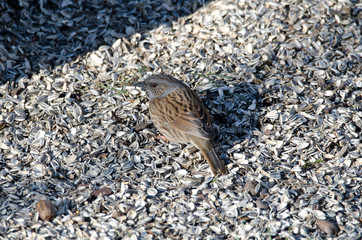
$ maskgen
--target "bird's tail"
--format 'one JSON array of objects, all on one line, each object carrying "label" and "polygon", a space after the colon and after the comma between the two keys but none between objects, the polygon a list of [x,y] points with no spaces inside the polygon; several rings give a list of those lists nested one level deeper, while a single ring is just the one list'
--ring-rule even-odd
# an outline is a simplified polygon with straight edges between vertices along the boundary
[{"label": "bird's tail", "polygon": [[219,174],[224,175],[228,174],[228,171],[225,166],[224,162],[220,158],[216,152],[211,141],[205,140],[195,143],[195,144],[203,154],[205,157],[207,161],[210,166],[213,173],[215,175]]}]

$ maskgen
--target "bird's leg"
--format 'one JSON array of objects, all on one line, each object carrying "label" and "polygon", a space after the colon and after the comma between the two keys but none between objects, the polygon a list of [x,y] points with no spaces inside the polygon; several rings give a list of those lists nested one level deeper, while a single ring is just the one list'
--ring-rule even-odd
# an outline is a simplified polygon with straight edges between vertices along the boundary
[{"label": "bird's leg", "polygon": [[159,139],[164,141],[171,142],[171,140],[165,136],[160,134],[161,135],[156,136],[156,139]]}]

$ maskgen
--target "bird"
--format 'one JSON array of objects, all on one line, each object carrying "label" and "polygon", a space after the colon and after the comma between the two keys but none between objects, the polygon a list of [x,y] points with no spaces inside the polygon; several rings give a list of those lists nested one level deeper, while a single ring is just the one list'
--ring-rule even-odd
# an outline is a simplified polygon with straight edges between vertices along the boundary
[{"label": "bird", "polygon": [[213,141],[214,135],[213,122],[210,114],[202,101],[198,96],[188,85],[172,76],[164,74],[157,74],[149,77],[143,82],[138,82],[134,84],[146,91],[149,99],[149,113],[152,121],[161,134],[173,142],[182,143],[192,143],[200,150],[206,159],[214,175],[227,175],[228,171],[224,163],[220,158],[215,149]]}]

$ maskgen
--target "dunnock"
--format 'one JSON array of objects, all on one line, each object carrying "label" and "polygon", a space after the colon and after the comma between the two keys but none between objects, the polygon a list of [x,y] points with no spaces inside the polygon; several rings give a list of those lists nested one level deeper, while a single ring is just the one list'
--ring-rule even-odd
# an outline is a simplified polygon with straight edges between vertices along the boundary
[{"label": "dunnock", "polygon": [[135,86],[143,87],[147,92],[150,100],[149,107],[150,116],[158,130],[166,137],[175,142],[184,143],[193,143],[202,152],[209,164],[214,175],[228,173],[223,161],[219,157],[214,148],[213,143],[213,136],[214,134],[211,117],[205,106],[199,97],[184,83],[171,76],[161,74],[159,75],[154,75],[148,78],[143,82],[136,83]]}]

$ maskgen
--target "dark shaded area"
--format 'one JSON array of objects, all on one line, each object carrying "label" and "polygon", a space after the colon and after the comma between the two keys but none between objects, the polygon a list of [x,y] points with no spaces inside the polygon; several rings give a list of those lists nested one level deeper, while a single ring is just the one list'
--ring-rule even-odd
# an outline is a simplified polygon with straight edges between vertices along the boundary
[{"label": "dark shaded area", "polygon": [[6,81],[13,81],[25,75],[29,75],[42,69],[47,69],[72,61],[88,52],[96,49],[103,45],[112,45],[119,37],[128,40],[130,36],[136,33],[144,34],[162,24],[170,25],[174,21],[181,17],[191,14],[212,0],[179,1],[175,0],[139,0],[135,1],[117,0],[103,1],[99,0],[55,1],[57,0],[29,1],[22,0],[16,1],[0,1],[0,83]]}]

